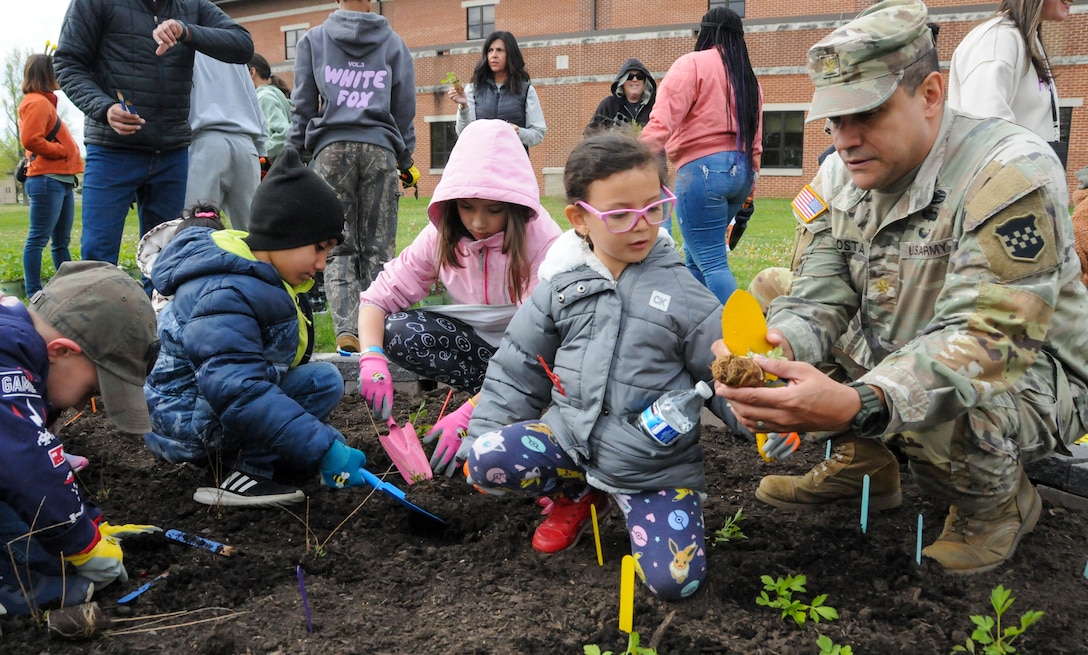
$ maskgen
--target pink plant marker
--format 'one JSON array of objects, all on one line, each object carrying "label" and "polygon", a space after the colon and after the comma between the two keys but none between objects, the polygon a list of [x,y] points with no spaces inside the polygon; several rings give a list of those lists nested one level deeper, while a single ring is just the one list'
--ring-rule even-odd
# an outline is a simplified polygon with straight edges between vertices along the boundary
[{"label": "pink plant marker", "polygon": [[391,417],[388,422],[389,431],[388,435],[379,436],[379,441],[405,480],[410,485],[421,480],[433,478],[433,472],[430,466],[429,460],[424,452],[414,427],[411,422],[405,423],[403,427],[398,426],[396,422]]}]

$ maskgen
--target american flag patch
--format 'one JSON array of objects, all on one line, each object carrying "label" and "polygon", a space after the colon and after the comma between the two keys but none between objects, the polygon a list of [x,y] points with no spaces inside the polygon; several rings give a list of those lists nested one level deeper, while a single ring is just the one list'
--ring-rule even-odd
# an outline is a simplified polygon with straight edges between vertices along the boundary
[{"label": "american flag patch", "polygon": [[809,223],[817,217],[827,211],[827,207],[825,203],[816,193],[811,186],[806,184],[802,190],[792,202],[792,207],[804,223]]}]

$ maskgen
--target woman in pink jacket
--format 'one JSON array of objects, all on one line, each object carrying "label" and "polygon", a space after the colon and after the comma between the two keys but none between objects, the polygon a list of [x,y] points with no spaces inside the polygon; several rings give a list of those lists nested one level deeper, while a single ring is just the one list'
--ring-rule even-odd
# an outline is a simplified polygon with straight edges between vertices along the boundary
[{"label": "woman in pink jacket", "polygon": [[762,95],[748,56],[741,19],[734,11],[717,6],[702,17],[694,52],[681,56],[671,67],[658,88],[656,104],[639,138],[657,150],[664,150],[677,169],[675,190],[678,217],[688,269],[724,303],[737,287],[728,263],[727,228],[753,190],[760,166],[762,118]]},{"label": "woman in pink jacket", "polygon": [[[515,130],[503,120],[476,120],[460,134],[428,208],[429,224],[399,256],[389,262],[368,289],[360,294],[359,333],[361,347],[360,392],[376,414],[387,420],[392,407],[393,387],[388,362],[460,390],[478,394],[488,365],[516,308],[527,299],[538,282],[537,271],[549,247],[561,235],[561,230],[540,203],[539,189],[532,166]],[[437,422],[425,440],[440,438],[431,461],[432,467],[446,465],[457,450],[475,404],[475,397]],[[407,309],[426,296],[437,281],[444,287],[453,304],[415,309]]]}]

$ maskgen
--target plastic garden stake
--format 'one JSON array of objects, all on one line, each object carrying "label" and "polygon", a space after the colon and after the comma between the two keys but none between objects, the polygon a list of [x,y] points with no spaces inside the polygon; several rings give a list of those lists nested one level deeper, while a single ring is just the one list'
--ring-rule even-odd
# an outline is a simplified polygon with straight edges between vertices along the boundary
[{"label": "plastic garden stake", "polygon": [[402,476],[409,485],[422,480],[433,478],[433,473],[428,460],[412,423],[408,422],[401,428],[391,417],[388,421],[389,434],[379,436],[379,442],[388,454]]},{"label": "plastic garden stake", "polygon": [[[921,565],[922,540],[923,524],[923,516],[921,513],[918,515],[917,528],[916,557],[916,564]],[[1088,567],[1086,567],[1086,577],[1088,577]]]},{"label": "plastic garden stake", "polygon": [[633,618],[633,606],[635,567],[634,558],[630,555],[625,555],[621,562],[620,602],[619,609],[619,629],[629,634],[632,632]]},{"label": "plastic garden stake", "polygon": [[[744,356],[751,354],[766,355],[775,349],[766,339],[767,328],[765,318],[756,299],[746,291],[738,289],[728,299],[722,312],[722,327],[723,341],[733,355]],[[756,433],[757,451],[765,461],[773,461],[761,451],[767,439],[766,433]],[[778,380],[777,376],[768,373],[764,375],[767,380]]]},{"label": "plastic garden stake", "polygon": [[600,537],[599,527],[597,514],[595,506],[591,503],[590,505],[593,530],[595,542],[597,559],[599,566],[603,566],[603,558]]},{"label": "plastic garden stake", "polygon": [[863,476],[863,485],[861,503],[861,526],[863,534],[867,532],[867,522],[869,505],[870,487],[870,476],[867,474]]}]

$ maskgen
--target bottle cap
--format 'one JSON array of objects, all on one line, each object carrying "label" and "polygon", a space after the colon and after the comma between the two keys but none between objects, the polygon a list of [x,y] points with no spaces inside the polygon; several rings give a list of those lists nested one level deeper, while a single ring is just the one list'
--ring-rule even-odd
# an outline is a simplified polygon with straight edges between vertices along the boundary
[{"label": "bottle cap", "polygon": [[705,399],[709,399],[713,393],[711,389],[708,384],[704,381],[700,381],[696,384],[695,389],[698,394]]}]

